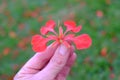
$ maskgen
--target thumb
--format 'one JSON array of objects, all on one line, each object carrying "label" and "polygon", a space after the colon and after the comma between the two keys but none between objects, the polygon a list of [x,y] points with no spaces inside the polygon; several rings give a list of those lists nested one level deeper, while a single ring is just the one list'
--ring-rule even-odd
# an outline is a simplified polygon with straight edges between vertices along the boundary
[{"label": "thumb", "polygon": [[61,44],[57,49],[55,52],[54,56],[53,56],[48,64],[42,71],[37,74],[39,76],[45,74],[45,75],[41,77],[45,80],[49,80],[47,79],[51,80],[54,79],[57,75],[62,69],[65,65],[67,61],[71,51],[70,48],[66,47],[65,45]]}]

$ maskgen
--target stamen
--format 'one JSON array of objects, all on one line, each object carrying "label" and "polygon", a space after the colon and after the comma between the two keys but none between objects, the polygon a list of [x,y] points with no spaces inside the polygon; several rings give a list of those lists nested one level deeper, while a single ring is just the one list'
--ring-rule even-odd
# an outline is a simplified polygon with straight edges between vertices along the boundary
[{"label": "stamen", "polygon": [[59,28],[59,38],[60,38],[64,37],[63,32],[63,30],[61,26]]},{"label": "stamen", "polygon": [[58,20],[58,28],[60,25],[60,20]]},{"label": "stamen", "polygon": [[47,37],[49,37],[48,33],[46,36]]}]

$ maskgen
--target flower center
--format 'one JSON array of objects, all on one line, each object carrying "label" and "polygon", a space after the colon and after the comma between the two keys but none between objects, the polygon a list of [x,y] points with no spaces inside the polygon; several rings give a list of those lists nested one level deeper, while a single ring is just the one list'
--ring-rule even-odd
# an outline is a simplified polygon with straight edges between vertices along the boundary
[{"label": "flower center", "polygon": [[60,39],[59,42],[62,43],[64,41]]},{"label": "flower center", "polygon": [[62,43],[63,41],[63,36],[59,36],[58,39],[59,43]]}]

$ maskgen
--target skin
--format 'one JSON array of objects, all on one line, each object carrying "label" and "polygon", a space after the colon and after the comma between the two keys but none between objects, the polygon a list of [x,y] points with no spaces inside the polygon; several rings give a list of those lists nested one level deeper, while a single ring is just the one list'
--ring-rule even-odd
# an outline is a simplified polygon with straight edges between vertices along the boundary
[{"label": "skin", "polygon": [[76,53],[75,55],[74,51],[72,47],[67,47],[62,44],[60,45],[56,45],[47,47],[47,49],[45,51],[37,53],[23,66],[19,72],[15,75],[14,80],[66,80],[66,76],[67,77],[72,66],[76,58]]}]

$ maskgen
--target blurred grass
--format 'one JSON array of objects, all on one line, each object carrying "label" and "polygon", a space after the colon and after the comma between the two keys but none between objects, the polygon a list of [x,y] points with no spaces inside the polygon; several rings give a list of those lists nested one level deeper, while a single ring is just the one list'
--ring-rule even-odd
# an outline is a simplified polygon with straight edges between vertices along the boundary
[{"label": "blurred grass", "polygon": [[39,32],[39,30],[40,26],[44,25],[46,21],[50,19],[54,19],[57,23],[58,20],[62,21],[67,20],[72,20],[76,21],[77,25],[82,24],[83,28],[80,34],[85,33],[89,34],[92,38],[93,42],[92,46],[88,49],[86,50],[76,51],[77,55],[77,60],[75,64],[68,77],[68,80],[81,80],[79,79],[86,80],[120,80],[120,69],[119,71],[120,65],[120,33],[120,0],[0,0],[0,80],[12,80],[13,77],[16,73],[27,60],[34,55],[34,53],[31,48],[30,42],[31,38],[32,35],[40,33]]}]

